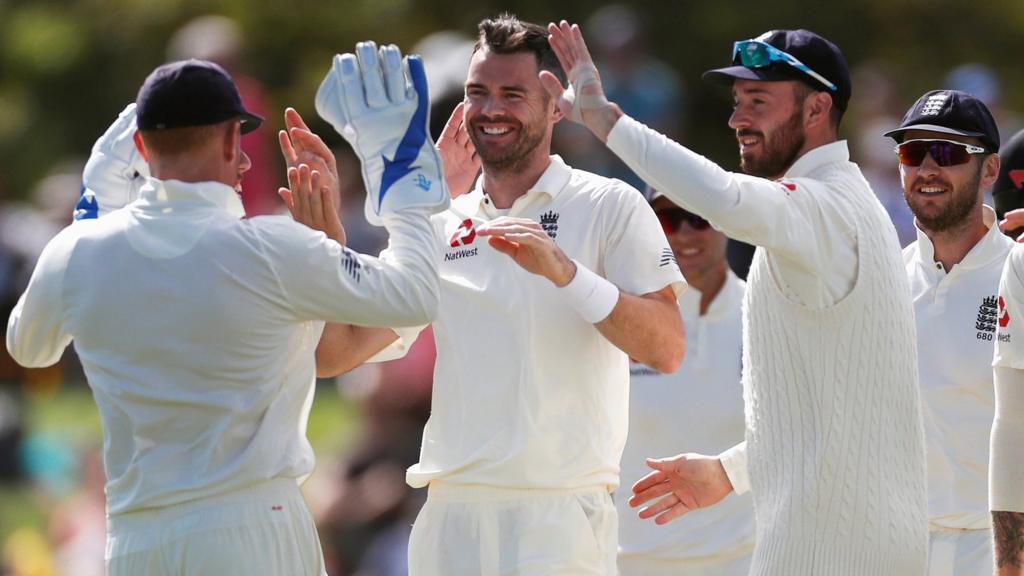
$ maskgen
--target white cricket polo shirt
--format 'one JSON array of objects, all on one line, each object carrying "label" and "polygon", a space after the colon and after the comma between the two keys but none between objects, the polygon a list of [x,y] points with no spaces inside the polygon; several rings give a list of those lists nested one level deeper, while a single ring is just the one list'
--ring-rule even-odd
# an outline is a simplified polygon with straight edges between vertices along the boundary
[{"label": "white cricket polo shirt", "polygon": [[755,533],[753,505],[750,494],[732,494],[714,506],[690,512],[666,525],[657,525],[651,520],[641,520],[627,502],[632,493],[631,486],[652,470],[645,463],[645,457],[663,458],[683,452],[717,454],[743,441],[745,432],[741,366],[743,282],[729,270],[726,282],[703,316],[699,314],[701,293],[693,289],[685,291],[678,300],[687,335],[687,351],[681,366],[674,374],[661,374],[642,364],[631,364],[629,433],[622,459],[621,484],[614,497],[619,513],[619,547],[621,555],[640,555],[653,559],[732,558],[753,550]]},{"label": "white cricket polo shirt", "polygon": [[1024,245],[1015,245],[1007,259],[999,286],[997,330],[997,336],[992,366],[1024,370],[1024,329],[1024,293]]},{"label": "white cricket polo shirt", "polygon": [[904,249],[904,259],[915,310],[923,419],[926,433],[929,515],[932,527],[984,529],[989,527],[988,488],[989,437],[994,413],[994,396],[991,365],[998,318],[998,288],[1003,266],[1013,244],[994,224],[995,212],[985,205],[984,221],[990,230],[948,274],[934,259],[933,247],[927,236],[918,229],[918,240]]},{"label": "white cricket polo shirt", "polygon": [[[481,188],[482,178],[473,191],[454,200],[450,209],[432,218],[444,248],[440,264],[441,308],[433,325],[437,351],[430,419],[424,429],[420,461],[408,470],[407,482],[415,488],[434,480],[515,488],[571,488],[618,484],[619,461],[627,430],[629,358],[575,312],[548,279],[529,273],[476,234],[476,227],[495,218],[497,213]],[[672,284],[678,294],[685,285],[655,214],[640,193],[623,182],[572,169],[554,155],[549,166],[533,187],[510,207],[507,216],[535,219],[567,255],[631,294],[647,294]]]},{"label": "white cricket polo shirt", "polygon": [[62,231],[46,248],[8,324],[7,345],[16,361],[36,367],[55,362],[73,339],[101,415],[108,515],[160,507],[246,488],[272,478],[305,478],[313,469],[314,455],[304,433],[314,390],[314,352],[324,324],[315,320],[417,324],[429,321],[437,293],[435,244],[426,214],[402,216],[389,224],[402,264],[400,269],[352,252],[284,215],[241,220],[243,207],[234,189],[214,181],[195,184],[151,179],[140,191],[140,199],[99,219],[80,221]]}]

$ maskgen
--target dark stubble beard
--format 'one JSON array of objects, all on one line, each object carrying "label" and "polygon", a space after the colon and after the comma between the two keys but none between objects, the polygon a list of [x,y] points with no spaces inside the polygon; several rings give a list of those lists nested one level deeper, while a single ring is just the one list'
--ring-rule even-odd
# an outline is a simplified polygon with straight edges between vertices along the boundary
[{"label": "dark stubble beard", "polygon": [[930,215],[923,212],[922,206],[918,204],[913,192],[903,191],[906,202],[922,228],[930,232],[946,232],[962,226],[973,209],[977,201],[977,196],[983,164],[978,162],[975,172],[962,186],[954,188],[948,181],[940,179],[925,180],[920,178],[915,180],[908,189],[912,191],[917,188],[925,182],[943,185],[950,189],[951,200],[943,209],[936,213]]},{"label": "dark stubble beard", "polygon": [[763,133],[749,130],[739,132],[739,136],[747,134],[760,136],[763,143],[763,153],[758,158],[741,156],[741,168],[744,173],[755,176],[766,178],[776,178],[782,176],[785,172],[796,160],[805,143],[805,134],[803,128],[802,112],[799,108],[778,128],[771,139],[766,138]]},{"label": "dark stubble beard", "polygon": [[479,136],[477,122],[472,122],[470,126],[470,135],[485,170],[491,173],[504,173],[516,171],[525,164],[527,160],[533,152],[543,141],[543,132],[529,130],[522,124],[517,122],[519,131],[516,139],[509,145],[501,149],[493,149],[478,141]]}]

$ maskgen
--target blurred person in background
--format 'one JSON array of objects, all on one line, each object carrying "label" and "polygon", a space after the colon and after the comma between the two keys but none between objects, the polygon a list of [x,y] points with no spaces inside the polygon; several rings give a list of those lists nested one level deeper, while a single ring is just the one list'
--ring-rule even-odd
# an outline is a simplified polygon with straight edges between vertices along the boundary
[{"label": "blurred person in background", "polygon": [[77,486],[73,494],[59,503],[50,517],[49,535],[54,548],[54,562],[58,569],[57,574],[80,576],[105,576],[104,559],[106,547],[106,516],[104,490],[105,478],[101,451],[94,449],[79,454],[77,465]]},{"label": "blurred person in background", "polygon": [[[1003,271],[999,288],[998,324],[994,358],[995,412],[992,428],[989,468],[989,507],[992,519],[996,575],[1001,576],[1024,576],[1024,458],[1024,394],[1024,332],[1021,328],[1024,317],[1024,249],[1019,244],[1014,247]],[[1004,220],[1000,223],[1006,233],[1020,242],[1024,225],[1024,163],[1024,130],[1012,136],[1000,152],[1001,162],[999,177],[994,186],[997,205],[1004,213]]]},{"label": "blurred person in background", "polygon": [[918,366],[926,444],[929,512],[929,573],[935,576],[972,576],[992,573],[992,537],[988,509],[989,440],[994,410],[992,357],[998,319],[997,294],[1000,276],[1013,242],[1000,232],[995,212],[981,200],[999,174],[999,132],[990,111],[980,99],[957,90],[936,90],[925,93],[909,108],[897,128],[884,133],[897,142],[898,169],[906,202],[915,216],[917,239],[902,252],[917,324]]},{"label": "blurred person in background", "polygon": [[973,95],[984,103],[990,111],[1003,137],[1000,144],[1005,144],[1008,137],[1024,128],[1024,119],[1017,110],[1008,107],[1004,94],[1003,83],[996,71],[989,65],[977,62],[968,62],[952,68],[947,74],[943,81],[943,88],[962,91]]},{"label": "blurred person in background", "polygon": [[[681,136],[686,113],[685,85],[677,73],[651,53],[647,40],[649,36],[647,23],[642,12],[626,4],[609,4],[598,9],[587,19],[587,28],[594,31],[594,57],[611,99],[619,103],[626,112],[658,130],[675,137]],[[560,123],[554,131],[553,148],[565,157],[567,162],[582,169],[622,180],[642,191],[645,185],[640,178],[582,127],[574,123]]]},{"label": "blurred person in background", "polygon": [[[169,60],[174,61],[193,58],[215,62],[227,70],[234,80],[240,94],[248,109],[260,117],[269,117],[270,104],[267,90],[259,79],[246,73],[245,48],[245,35],[239,24],[229,17],[215,15],[205,15],[194,18],[176,31],[168,42],[167,52]],[[252,132],[242,135],[241,146],[251,160],[251,168],[244,174],[242,201],[247,217],[279,212],[283,208],[280,199],[275,192],[282,181],[277,175],[278,161],[274,152],[272,142],[265,130]]]},{"label": "blurred person in background", "polygon": [[1021,241],[1024,234],[1024,170],[1024,129],[1012,136],[1000,150],[1001,165],[998,177],[992,187],[996,214],[1003,232],[1017,241]]},{"label": "blurred person in background", "polygon": [[839,47],[809,30],[773,30],[733,44],[730,66],[705,72],[705,78],[731,85],[734,107],[728,124],[735,132],[744,174],[731,173],[629,117],[606,97],[579,27],[563,21],[548,26],[552,46],[572,81],[569,91],[544,72],[541,79],[564,113],[585,125],[648,182],[676,204],[709,220],[717,229],[758,246],[747,285],[744,307],[744,391],[747,441],[713,457],[689,453],[648,463],[655,470],[635,485],[631,506],[646,504],[639,515],[663,524],[696,508],[714,505],[733,491],[753,493],[758,527],[751,572],[761,575],[819,574],[904,576],[925,574],[927,562],[927,508],[924,447],[917,382],[913,311],[894,227],[837,134],[851,94],[850,74]]},{"label": "blurred person in background", "polygon": [[423,495],[405,484],[405,470],[417,461],[422,430],[429,415],[435,351],[432,330],[428,327],[421,334],[404,357],[386,362],[365,364],[338,377],[339,392],[358,405],[363,418],[356,445],[334,473],[338,483],[331,491],[325,491],[313,510],[325,547],[329,573],[341,576],[356,574],[363,576],[404,576],[407,572],[408,539],[416,513],[422,505]]},{"label": "blurred person in background", "polygon": [[905,105],[897,100],[897,89],[890,68],[885,62],[871,61],[857,66],[852,72],[852,81],[858,88],[858,98],[851,100],[849,113],[854,132],[851,139],[851,156],[856,158],[863,174],[893,222],[901,246],[905,247],[917,238],[917,229],[914,225],[914,216],[907,205],[898,173],[892,169],[892,143],[882,133],[900,121]]},{"label": "blurred person in background", "polygon": [[665,527],[641,520],[628,505],[632,485],[651,470],[643,464],[650,455],[671,453],[683,445],[703,453],[719,453],[743,440],[744,430],[741,361],[742,330],[741,307],[745,285],[730,269],[726,260],[727,238],[705,220],[679,207],[658,192],[652,191],[652,205],[690,288],[679,297],[680,314],[687,331],[687,351],[679,371],[663,375],[640,363],[631,364],[629,432],[622,459],[621,484],[614,497],[619,514],[619,575],[624,576],[747,576],[754,543],[754,517],[750,495],[733,494],[717,506],[693,512]]}]

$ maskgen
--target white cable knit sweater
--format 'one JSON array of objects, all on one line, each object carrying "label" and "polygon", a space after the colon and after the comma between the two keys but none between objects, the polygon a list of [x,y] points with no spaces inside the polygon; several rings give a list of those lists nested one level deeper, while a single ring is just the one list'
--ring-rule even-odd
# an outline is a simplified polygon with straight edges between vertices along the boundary
[{"label": "white cable knit sweater", "polygon": [[916,354],[912,311],[897,247],[887,245],[896,236],[884,232],[866,199],[850,198],[858,218],[859,272],[854,289],[845,299],[828,309],[810,309],[791,302],[776,287],[765,250],[759,248],[751,269],[745,311],[747,317],[745,393],[749,473],[759,522],[752,575],[822,575],[903,576],[923,573],[926,541],[924,462],[916,378]]},{"label": "white cable knit sweater", "polygon": [[744,377],[747,443],[722,456],[732,482],[740,492],[749,472],[757,519],[757,542],[751,572],[753,576],[920,576],[926,572],[927,514],[924,447],[918,388],[914,316],[894,227],[841,142],[819,147],[799,158],[780,183],[729,172],[625,116],[609,133],[608,144],[630,167],[676,203],[703,216],[729,236],[759,245],[750,274],[744,310]]}]

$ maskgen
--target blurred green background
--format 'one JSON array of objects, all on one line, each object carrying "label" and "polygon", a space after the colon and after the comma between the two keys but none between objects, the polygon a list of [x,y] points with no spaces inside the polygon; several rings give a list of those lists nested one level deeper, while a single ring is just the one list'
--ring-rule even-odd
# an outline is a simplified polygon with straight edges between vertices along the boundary
[{"label": "blurred green background", "polygon": [[[9,198],[23,198],[42,175],[67,157],[85,158],[92,143],[136,92],[146,73],[166,59],[167,42],[175,30],[190,19],[203,14],[221,14],[237,20],[244,34],[244,70],[267,85],[273,110],[289,104],[312,116],[312,98],[333,53],[348,50],[360,39],[393,42],[406,49],[431,32],[450,29],[472,34],[479,19],[507,9],[537,23],[562,18],[581,22],[603,4],[592,1],[353,0],[273,2],[234,0],[0,0],[0,186]],[[700,134],[700,150],[715,159],[734,164],[735,149],[729,131],[723,129],[730,102],[718,91],[706,88],[698,79],[701,71],[727,62],[732,42],[777,27],[805,27],[836,41],[852,66],[865,61],[883,61],[899,81],[899,96],[908,104],[922,92],[933,87],[955,63],[973,61],[985,63],[1001,76],[1007,106],[1024,109],[1024,81],[1019,74],[1024,24],[1024,2],[1017,0],[861,0],[804,1],[682,0],[671,2],[644,0],[629,2],[646,19],[648,43],[654,54],[679,72],[688,85],[688,134]],[[282,121],[274,115],[269,126],[275,130]]]}]

